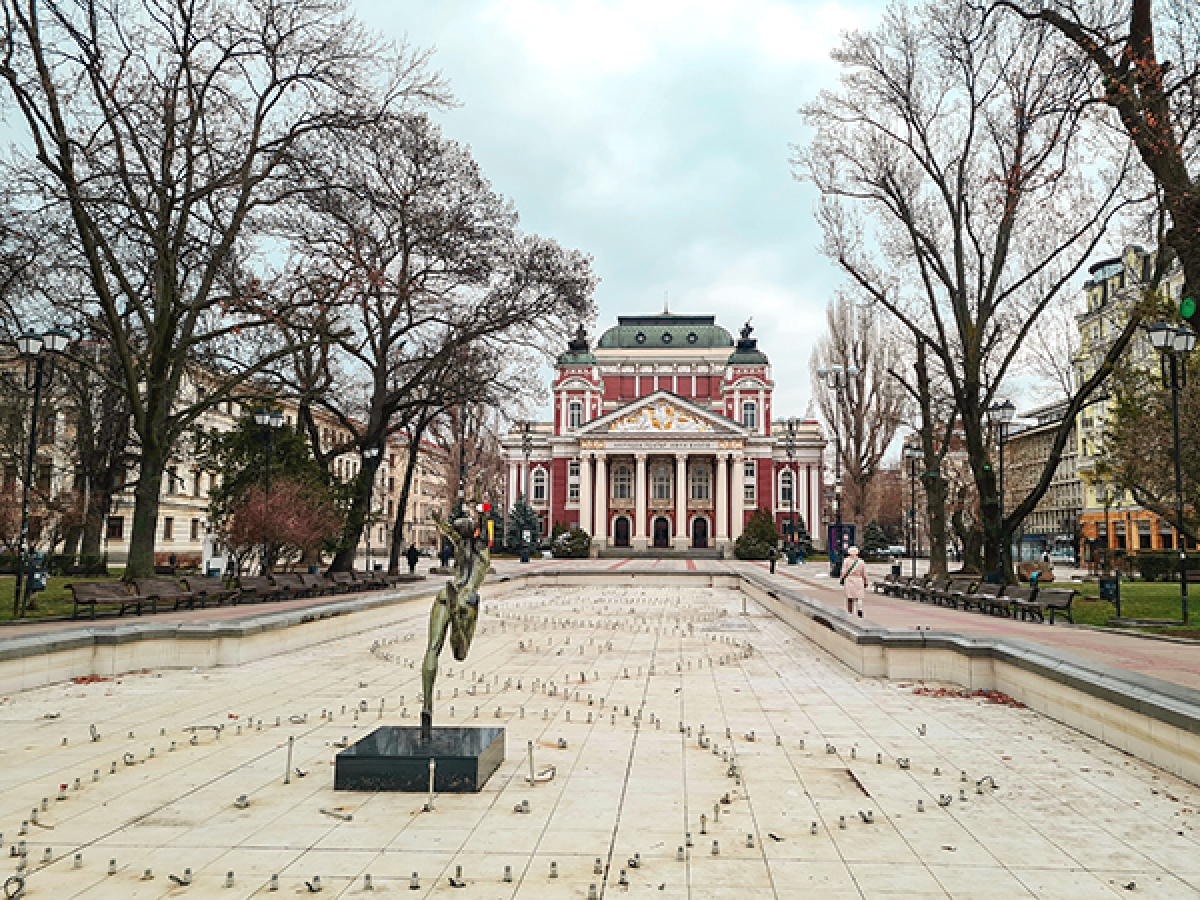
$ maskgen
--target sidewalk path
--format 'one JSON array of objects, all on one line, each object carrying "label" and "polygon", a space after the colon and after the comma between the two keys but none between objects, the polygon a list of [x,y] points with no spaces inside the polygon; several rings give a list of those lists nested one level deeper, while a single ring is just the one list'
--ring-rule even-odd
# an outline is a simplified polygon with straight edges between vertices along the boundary
[{"label": "sidewalk path", "polygon": [[[1070,625],[1060,620],[1053,626],[920,603],[869,592],[864,605],[864,618],[872,623],[896,630],[914,630],[917,626],[984,637],[1015,637],[1200,690],[1200,644],[1161,640]],[[803,588],[813,598],[835,609],[844,610],[843,594],[838,584],[827,577],[827,567],[821,562],[794,567],[777,566],[776,577]],[[767,563],[741,563],[735,565],[755,565],[766,571]]]},{"label": "sidewalk path", "polygon": [[[1063,624],[1036,624],[912,602],[868,592],[864,619],[888,629],[910,631],[921,625],[935,630],[987,637],[1017,637],[1041,645],[1200,690],[1200,644],[1160,640]],[[589,571],[621,576],[694,572],[731,574],[743,568],[754,567],[765,573],[769,567],[767,563],[708,559],[549,560],[536,558],[526,565],[508,558],[495,560],[493,565],[500,576],[556,570]],[[89,627],[122,626],[146,621],[192,623],[226,622],[254,618],[265,613],[319,607],[331,601],[328,596],[278,603],[167,612],[152,616],[103,617],[96,620],[41,622],[0,626],[0,640]],[[834,610],[844,610],[841,588],[827,577],[827,568],[822,561],[794,566],[778,565],[774,577]],[[433,575],[424,583],[401,585],[396,592],[404,594],[436,590],[445,576]],[[426,574],[429,563],[423,560],[417,571]]]}]

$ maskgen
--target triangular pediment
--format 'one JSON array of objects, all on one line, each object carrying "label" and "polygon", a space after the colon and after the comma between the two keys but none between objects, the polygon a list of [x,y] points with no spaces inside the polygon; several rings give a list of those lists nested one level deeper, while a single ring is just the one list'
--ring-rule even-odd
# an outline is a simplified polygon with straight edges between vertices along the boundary
[{"label": "triangular pediment", "polygon": [[580,429],[578,433],[593,436],[612,434],[644,434],[659,435],[668,434],[746,436],[749,432],[722,416],[670,392],[660,390],[610,412],[588,423]]}]

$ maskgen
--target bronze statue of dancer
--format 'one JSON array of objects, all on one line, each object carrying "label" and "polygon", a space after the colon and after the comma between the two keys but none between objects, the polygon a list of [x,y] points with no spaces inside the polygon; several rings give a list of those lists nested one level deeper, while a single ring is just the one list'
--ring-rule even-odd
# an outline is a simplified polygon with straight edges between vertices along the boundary
[{"label": "bronze statue of dancer", "polygon": [[489,572],[490,552],[487,534],[466,517],[447,522],[434,510],[432,517],[439,530],[454,546],[455,576],[438,594],[431,610],[427,651],[423,661],[422,674],[423,688],[422,733],[427,739],[432,734],[432,708],[439,656],[449,629],[452,651],[455,659],[461,662],[466,659],[475,630],[480,600],[478,590]]}]

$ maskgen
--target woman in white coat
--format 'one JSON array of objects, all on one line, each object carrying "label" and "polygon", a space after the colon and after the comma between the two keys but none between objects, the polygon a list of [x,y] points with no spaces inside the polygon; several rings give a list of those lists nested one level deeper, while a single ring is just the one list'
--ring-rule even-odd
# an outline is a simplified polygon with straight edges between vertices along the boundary
[{"label": "woman in white coat", "polygon": [[865,564],[859,555],[859,549],[855,546],[851,546],[843,563],[844,567],[841,582],[845,589],[846,607],[847,613],[852,615],[856,612],[859,617],[863,617],[863,602],[865,598],[867,583],[867,576]]}]

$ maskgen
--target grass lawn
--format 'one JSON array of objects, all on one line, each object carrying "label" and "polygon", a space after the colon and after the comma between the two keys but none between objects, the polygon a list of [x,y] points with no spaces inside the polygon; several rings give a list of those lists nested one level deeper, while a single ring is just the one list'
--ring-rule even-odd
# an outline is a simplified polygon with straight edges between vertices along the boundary
[{"label": "grass lawn", "polygon": [[[1181,616],[1180,587],[1178,583],[1129,581],[1121,581],[1122,613],[1123,618],[1158,619],[1170,619],[1179,620]],[[1077,597],[1072,606],[1076,623],[1105,626],[1109,619],[1116,616],[1115,604],[1098,599],[1099,587],[1095,582],[1072,585],[1084,596]],[[1181,626],[1156,628],[1151,630],[1181,636],[1200,637],[1200,629],[1194,625],[1188,629]],[[1200,613],[1200,608],[1195,605],[1200,598],[1189,595],[1194,614]]]},{"label": "grass lawn", "polygon": [[[74,608],[72,593],[64,587],[73,581],[94,581],[119,580],[123,575],[123,569],[110,569],[110,576],[51,576],[48,580],[47,591],[33,595],[33,606],[26,611],[26,618],[36,618],[52,616],[70,616]],[[13,620],[13,594],[15,586],[15,575],[0,575],[0,622]]]}]

